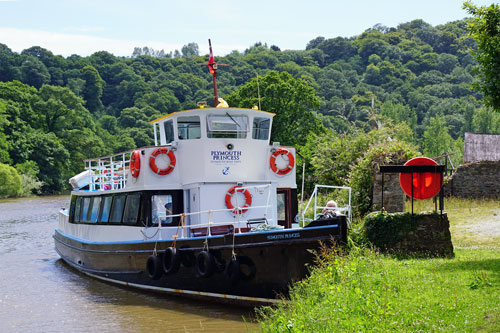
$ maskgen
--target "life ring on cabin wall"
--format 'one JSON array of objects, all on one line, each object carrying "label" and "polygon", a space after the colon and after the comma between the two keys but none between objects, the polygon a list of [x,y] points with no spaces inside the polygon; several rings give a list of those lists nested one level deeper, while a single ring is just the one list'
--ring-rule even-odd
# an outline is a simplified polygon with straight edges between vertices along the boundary
[{"label": "life ring on cabin wall", "polygon": [[[157,174],[160,175],[165,175],[169,174],[174,170],[176,163],[176,159],[174,153],[169,149],[165,147],[159,147],[161,148],[156,148],[151,155],[149,161],[149,165],[152,171]],[[156,163],[156,158],[161,155],[165,155],[163,154],[167,155],[170,160],[169,164],[165,168],[161,169],[160,170]]]},{"label": "life ring on cabin wall", "polygon": [[130,162],[130,170],[132,177],[136,178],[139,176],[140,172],[140,163],[141,165],[140,156],[140,151],[138,150],[136,150],[131,153]]},{"label": "life ring on cabin wall", "polygon": [[[225,202],[226,206],[228,209],[232,209],[234,214],[242,214],[248,211],[248,207],[250,207],[252,203],[252,197],[250,193],[247,189],[242,189],[241,186],[234,186],[228,190],[225,197]],[[245,198],[245,204],[239,209],[234,207],[231,200],[233,196],[233,195],[238,192],[243,193],[243,194]]]},{"label": "life ring on cabin wall", "polygon": [[[295,164],[295,159],[293,155],[288,149],[284,148],[279,148],[273,152],[270,158],[270,166],[272,171],[276,174],[281,176],[289,173],[292,171]],[[288,165],[283,168],[279,169],[278,168],[276,164],[276,158],[281,155],[285,155],[288,159]]]}]

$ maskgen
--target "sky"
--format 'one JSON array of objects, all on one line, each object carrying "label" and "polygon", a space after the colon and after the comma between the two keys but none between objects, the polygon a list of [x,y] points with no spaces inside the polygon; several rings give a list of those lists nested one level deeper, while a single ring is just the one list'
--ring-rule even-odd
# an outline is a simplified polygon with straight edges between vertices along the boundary
[{"label": "sky", "polygon": [[[107,51],[117,56],[130,56],[134,48],[146,46],[167,52],[181,49],[183,45],[193,42],[198,44],[201,54],[208,54],[208,38],[211,38],[215,55],[225,55],[234,50],[242,51],[257,42],[276,45],[282,49],[304,50],[309,41],[319,36],[327,38],[356,36],[377,24],[393,27],[415,19],[421,19],[434,26],[461,19],[468,16],[462,6],[462,0],[256,0],[245,1],[235,0],[134,0],[0,0],[0,42],[16,52],[34,46],[42,46],[57,55],[69,56],[75,54],[86,56],[98,51]],[[490,5],[494,1],[472,0],[475,5]]]}]

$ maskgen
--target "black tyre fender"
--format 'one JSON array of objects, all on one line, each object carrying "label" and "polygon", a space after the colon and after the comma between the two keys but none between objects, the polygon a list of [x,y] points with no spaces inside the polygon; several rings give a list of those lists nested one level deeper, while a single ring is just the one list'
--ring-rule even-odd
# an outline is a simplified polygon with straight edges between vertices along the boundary
[{"label": "black tyre fender", "polygon": [[155,256],[153,255],[148,258],[146,265],[146,272],[151,279],[155,280],[159,279],[162,275],[162,260],[161,255]]},{"label": "black tyre fender", "polygon": [[210,252],[206,251],[202,251],[197,255],[196,262],[198,274],[202,277],[207,278],[209,277],[214,273],[215,269],[215,260],[213,256]]},{"label": "black tyre fender", "polygon": [[240,264],[238,259],[234,258],[232,258],[226,268],[226,275],[231,283],[232,285],[236,285],[240,280],[240,274],[241,276],[240,269]]},{"label": "black tyre fender", "polygon": [[174,274],[179,270],[181,262],[180,254],[175,247],[168,247],[163,254],[163,261],[162,259],[163,266],[163,270],[165,274]]}]

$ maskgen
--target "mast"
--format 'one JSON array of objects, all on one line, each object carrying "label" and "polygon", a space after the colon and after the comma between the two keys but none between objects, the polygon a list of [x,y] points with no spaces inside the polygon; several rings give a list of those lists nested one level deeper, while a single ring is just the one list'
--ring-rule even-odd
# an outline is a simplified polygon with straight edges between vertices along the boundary
[{"label": "mast", "polygon": [[217,75],[217,63],[215,63],[212,48],[211,41],[212,40],[208,39],[209,43],[209,58],[208,65],[210,73],[213,75],[213,79],[214,97],[214,106],[215,108],[218,104],[218,98],[217,83],[216,79]]},{"label": "mast", "polygon": [[212,40],[208,39],[209,43],[209,55],[208,66],[209,70],[213,77],[214,98],[214,107],[215,107],[219,104],[218,100],[217,79],[217,72],[218,66],[230,66],[227,64],[220,64],[215,62],[212,49],[211,41]]}]

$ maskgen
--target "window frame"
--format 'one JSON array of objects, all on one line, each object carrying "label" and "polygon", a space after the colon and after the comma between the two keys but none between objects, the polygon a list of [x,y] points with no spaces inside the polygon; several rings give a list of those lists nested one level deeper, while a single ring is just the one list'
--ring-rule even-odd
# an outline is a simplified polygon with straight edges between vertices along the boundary
[{"label": "window frame", "polygon": [[[132,192],[134,193],[129,193],[126,195],[126,199],[122,216],[122,220],[121,222],[125,225],[137,225],[139,221],[139,217],[141,212],[142,204],[142,196],[141,192]],[[136,197],[138,196],[138,205],[137,209],[135,213],[135,221],[131,222],[129,222],[125,220],[127,216],[129,207],[130,207],[131,203],[131,198]]]},{"label": "window frame", "polygon": [[[120,194],[115,194],[113,197],[112,205],[111,206],[110,213],[107,224],[113,224],[117,225],[118,224],[122,224],[123,216],[124,211],[126,202],[127,194],[128,193],[118,193]],[[121,208],[120,221],[113,221],[112,218],[114,213],[115,207],[118,203],[117,197],[118,198],[120,197],[124,197],[124,199],[123,204]]]},{"label": "window frame", "polygon": [[[201,139],[202,135],[202,126],[201,117],[198,115],[193,115],[191,116],[179,116],[177,119],[177,136],[179,140],[196,140]],[[188,118],[198,118],[199,137],[189,137],[189,131],[190,127],[189,125],[196,124],[196,122],[190,122],[189,123]],[[183,124],[187,124],[188,126],[186,126],[187,132],[188,137],[185,138],[181,137],[181,132],[184,132],[184,128],[180,129],[182,128],[179,126]],[[193,128],[196,128],[196,125],[194,125]],[[182,121],[184,119],[186,119],[186,120]]]},{"label": "window frame", "polygon": [[[248,115],[243,115],[238,114],[232,115],[226,112],[225,114],[207,114],[206,119],[206,129],[208,138],[221,138],[242,139],[246,139],[250,130],[249,123],[249,119]],[[229,120],[236,125],[236,129],[237,130],[220,130],[212,128],[213,123],[217,123],[217,121],[214,121],[218,118],[225,118]],[[246,129],[239,130],[237,129],[241,124],[236,119],[245,119],[244,124]]]},{"label": "window frame", "polygon": [[[271,119],[266,117],[263,117],[255,116],[252,121],[252,139],[259,140],[269,140],[269,138],[271,130]],[[265,129],[260,128],[255,126],[256,125],[255,123],[258,118],[260,122],[262,122],[267,121],[268,125],[269,126]],[[260,138],[259,133],[263,131],[263,130],[267,130],[267,134],[266,138]]]},{"label": "window frame", "polygon": [[[113,195],[103,195],[105,196],[101,196],[101,205],[98,218],[98,224],[108,224],[109,222],[110,215],[111,209],[113,202]],[[105,221],[102,220],[102,216],[104,211],[106,199],[108,199],[108,197],[111,202],[108,209],[107,216],[107,220]]]},{"label": "window frame", "polygon": [[[169,120],[168,120],[163,123],[165,138],[165,144],[168,144],[174,141],[175,141],[175,136],[174,123],[172,119],[171,119]],[[171,129],[171,137],[169,137],[169,132]],[[170,129],[167,129],[167,125],[168,127]],[[200,127],[201,129],[201,124]]]}]

